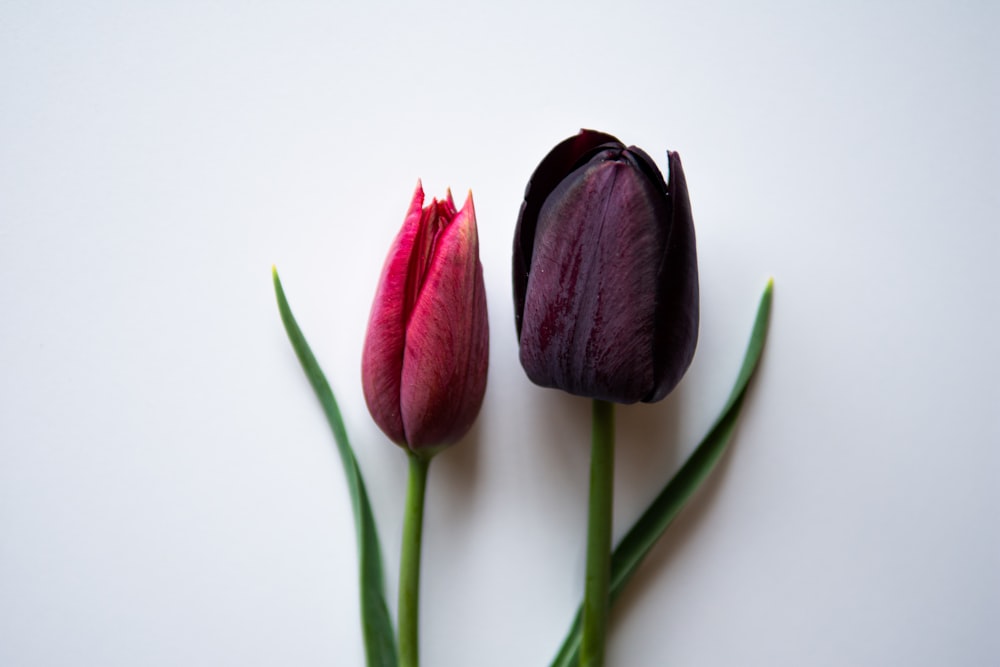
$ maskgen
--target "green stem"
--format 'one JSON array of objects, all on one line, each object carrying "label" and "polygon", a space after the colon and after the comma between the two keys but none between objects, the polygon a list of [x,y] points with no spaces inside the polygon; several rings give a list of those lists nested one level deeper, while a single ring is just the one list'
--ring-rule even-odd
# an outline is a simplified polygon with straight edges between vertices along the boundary
[{"label": "green stem", "polygon": [[614,421],[613,404],[605,401],[593,400],[592,437],[586,576],[582,623],[581,667],[602,667],[604,663],[606,629],[608,616],[613,495],[614,453]]},{"label": "green stem", "polygon": [[418,639],[419,585],[423,512],[427,477],[430,459],[411,453],[409,457],[409,473],[404,518],[402,547],[399,578],[398,621],[400,667],[419,667]]}]

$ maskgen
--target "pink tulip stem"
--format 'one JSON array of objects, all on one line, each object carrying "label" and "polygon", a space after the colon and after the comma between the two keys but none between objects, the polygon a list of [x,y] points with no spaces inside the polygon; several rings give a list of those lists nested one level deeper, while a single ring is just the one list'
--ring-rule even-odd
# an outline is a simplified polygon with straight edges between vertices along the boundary
[{"label": "pink tulip stem", "polygon": [[613,495],[614,457],[614,404],[606,401],[593,400],[592,435],[586,578],[582,625],[581,656],[580,666],[585,667],[600,667],[604,664],[606,628],[608,619]]},{"label": "pink tulip stem", "polygon": [[419,667],[418,637],[419,589],[423,513],[427,476],[431,458],[411,453],[409,457],[409,472],[405,507],[399,581],[398,616],[399,662],[400,667]]}]

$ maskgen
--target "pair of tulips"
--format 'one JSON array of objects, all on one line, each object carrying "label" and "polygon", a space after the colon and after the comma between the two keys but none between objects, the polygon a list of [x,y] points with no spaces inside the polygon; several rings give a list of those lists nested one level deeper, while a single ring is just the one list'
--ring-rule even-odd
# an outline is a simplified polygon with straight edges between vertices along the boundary
[{"label": "pair of tulips", "polygon": [[[520,361],[532,382],[595,400],[586,586],[582,620],[582,662],[595,667],[603,662],[608,595],[613,459],[613,420],[610,404],[660,401],[676,386],[692,361],[698,334],[698,272],[690,204],[679,155],[669,152],[667,181],[647,154],[607,134],[585,130],[557,145],[542,161],[529,181],[516,228],[513,253],[513,283]],[[458,211],[451,195],[424,206],[424,193],[419,183],[404,223],[388,254],[372,309],[363,353],[362,378],[365,398],[374,420],[390,439],[409,451],[410,471],[400,571],[399,647],[403,667],[416,666],[421,523],[428,464],[434,455],[466,434],[479,412],[485,392],[488,361],[488,319],[472,194]]]},{"label": "pair of tulips", "polygon": [[[694,231],[686,183],[678,153],[669,152],[669,184],[646,153],[604,133],[585,130],[557,145],[542,161],[529,181],[516,227],[513,257],[513,287],[521,363],[532,382],[581,396],[620,403],[661,401],[677,384],[692,361],[698,333],[698,278]],[[372,308],[362,360],[363,390],[374,420],[391,440],[420,456],[429,456],[462,438],[479,412],[485,391],[488,355],[488,322],[472,193],[458,211],[450,195],[425,207],[422,187],[418,185],[401,231],[390,249]]]}]

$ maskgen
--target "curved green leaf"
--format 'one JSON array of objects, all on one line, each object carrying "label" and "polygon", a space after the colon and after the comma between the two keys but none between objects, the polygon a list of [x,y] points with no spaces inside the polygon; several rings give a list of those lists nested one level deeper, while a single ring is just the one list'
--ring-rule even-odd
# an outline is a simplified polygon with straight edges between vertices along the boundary
[{"label": "curved green leaf", "polygon": [[[688,459],[628,532],[613,552],[611,566],[610,601],[614,602],[646,556],[689,499],[707,477],[727,448],[732,437],[748,386],[763,352],[767,331],[773,291],[773,278],[763,292],[743,362],[733,389],[722,412],[708,433]],[[551,667],[574,667],[578,664],[581,636],[581,614],[579,609],[569,632]]]},{"label": "curved green leaf", "polygon": [[331,389],[292,313],[284,293],[276,267],[272,267],[273,282],[281,318],[292,346],[320,402],[332,430],[345,472],[353,508],[358,546],[361,619],[368,667],[397,667],[397,653],[394,633],[385,599],[381,552],[374,518],[361,472],[349,441],[338,406]]}]

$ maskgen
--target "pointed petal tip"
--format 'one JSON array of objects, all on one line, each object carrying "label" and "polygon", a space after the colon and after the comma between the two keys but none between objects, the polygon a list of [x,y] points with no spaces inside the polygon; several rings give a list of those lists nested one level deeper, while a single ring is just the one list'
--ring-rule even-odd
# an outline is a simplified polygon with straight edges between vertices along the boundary
[{"label": "pointed petal tip", "polygon": [[415,208],[422,208],[423,201],[425,196],[422,184],[422,180],[418,178],[410,206],[411,212]]},{"label": "pointed petal tip", "polygon": [[472,217],[473,221],[475,221],[475,209],[471,187],[467,192],[466,198],[461,209],[459,209],[458,216],[466,213]]},{"label": "pointed petal tip", "polygon": [[475,242],[478,246],[478,230],[476,214],[471,190],[469,190],[465,201],[462,207],[456,214],[453,222],[458,226],[465,229],[470,238],[474,239]]}]

